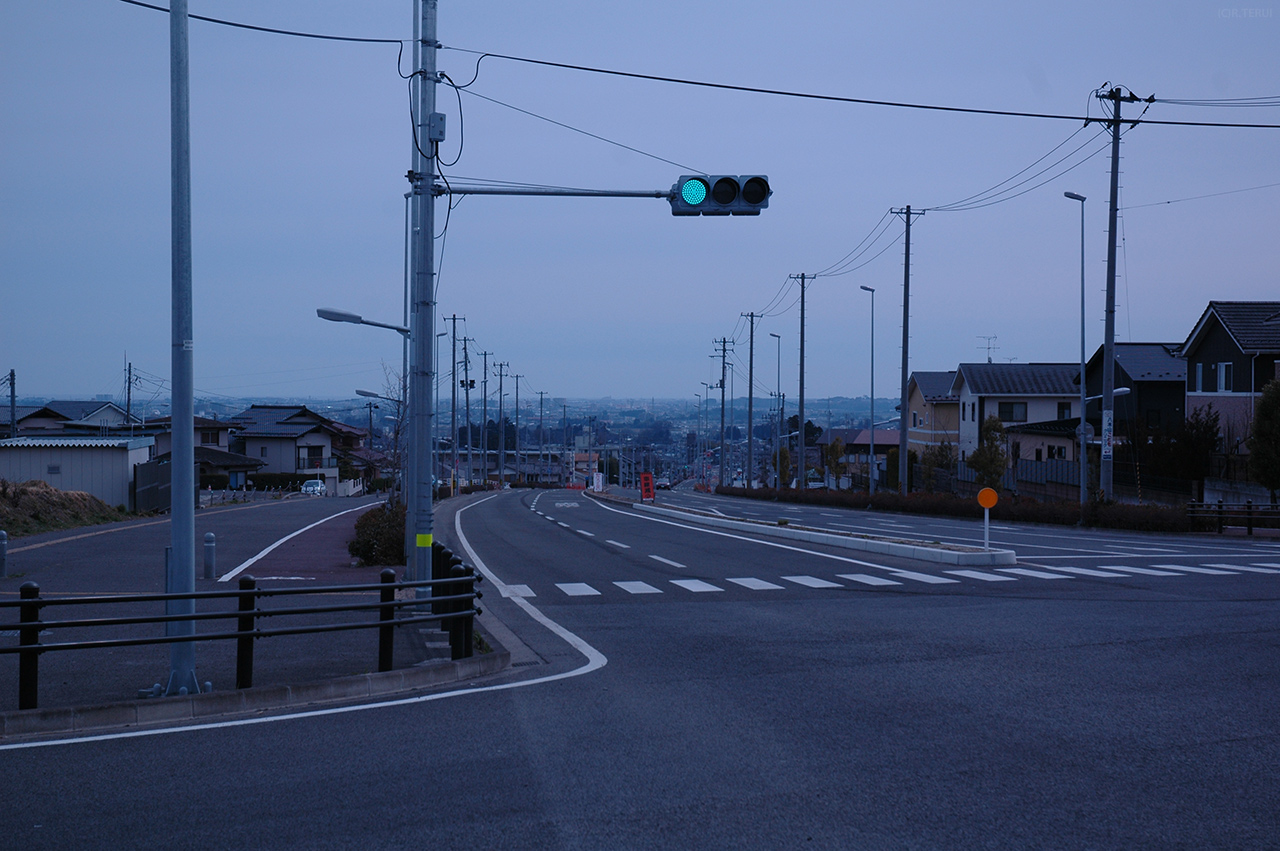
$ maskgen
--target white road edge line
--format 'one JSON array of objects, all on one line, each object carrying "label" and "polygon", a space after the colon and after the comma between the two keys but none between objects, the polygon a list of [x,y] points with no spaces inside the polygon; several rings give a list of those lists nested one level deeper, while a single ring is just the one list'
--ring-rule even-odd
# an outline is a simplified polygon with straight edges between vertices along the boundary
[{"label": "white road edge line", "polygon": [[217,580],[219,582],[227,582],[289,540],[336,517],[382,504],[382,502],[377,502],[333,514],[300,529],[276,541]]},{"label": "white road edge line", "polygon": [[476,688],[468,687],[440,693],[355,705],[303,711],[279,715],[156,729],[139,730],[55,740],[0,744],[0,751],[45,747],[246,726],[430,702],[458,696],[508,690],[571,678],[597,670],[607,665],[607,658],[576,635],[548,618],[524,598],[509,595],[509,587],[493,574],[474,551],[461,529],[461,513],[500,495],[494,494],[462,508],[455,515],[455,526],[461,545],[481,573],[533,619],[567,642],[587,658],[587,664],[569,671],[544,677]]}]

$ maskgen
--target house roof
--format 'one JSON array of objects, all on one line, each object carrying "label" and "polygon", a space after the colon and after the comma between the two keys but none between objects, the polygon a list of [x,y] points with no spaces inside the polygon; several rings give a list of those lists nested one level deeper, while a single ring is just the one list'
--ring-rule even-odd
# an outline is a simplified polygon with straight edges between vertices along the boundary
[{"label": "house roof", "polygon": [[925,401],[935,403],[940,402],[957,401],[958,397],[952,394],[951,390],[957,371],[927,371],[925,372],[913,372],[910,377],[910,381],[915,383]]},{"label": "house roof", "polygon": [[[1115,360],[1133,381],[1175,381],[1184,382],[1186,378],[1186,363],[1179,353],[1182,347],[1176,343],[1164,343],[1116,342],[1114,346]],[[1099,367],[1105,351],[1101,345],[1088,362],[1087,369],[1092,370]]]},{"label": "house roof", "polygon": [[[206,446],[198,445],[194,447],[194,459],[196,463],[225,468],[247,468],[251,470],[256,470],[267,463],[259,459]],[[157,460],[170,459],[172,453],[164,453],[157,456]]]},{"label": "house roof", "polygon": [[977,396],[1071,396],[1079,393],[1077,379],[1080,370],[1078,364],[1047,363],[1016,364],[971,363],[959,365],[951,390],[952,394],[958,396],[961,386],[967,385],[971,394]]},{"label": "house roof", "polygon": [[1180,354],[1184,357],[1193,347],[1203,333],[1211,316],[1215,317],[1233,339],[1244,354],[1254,354],[1266,352],[1280,352],[1280,301],[1210,301],[1201,317],[1180,349]]},{"label": "house roof", "polygon": [[131,438],[121,437],[96,438],[92,437],[34,437],[22,436],[15,438],[0,440],[0,449],[37,448],[115,448],[131,450],[140,449],[154,444],[154,438],[148,436]]},{"label": "house roof", "polygon": [[[28,418],[43,413],[50,417],[68,419],[64,416],[46,406],[15,405],[14,412],[19,423]],[[0,423],[7,426],[10,422],[10,408],[8,404],[2,404],[0,408]]]},{"label": "house roof", "polygon": [[114,408],[123,416],[126,412],[110,401],[96,400],[52,400],[44,406],[50,410],[70,420],[85,420],[107,407]]},{"label": "house roof", "polygon": [[[218,420],[197,416],[193,416],[194,428],[213,429],[228,429],[235,428],[235,424],[228,421]],[[147,425],[166,425],[171,423],[172,417],[167,415],[160,417],[155,417],[148,420]]]},{"label": "house roof", "polygon": [[315,430],[335,431],[333,422],[321,415],[310,410],[304,406],[254,405],[230,418],[230,424],[239,430],[239,436],[246,437],[295,439]]},{"label": "house roof", "polygon": [[1075,437],[1081,420],[1077,417],[1072,418],[1014,425],[1005,425],[1006,433],[1023,434],[1037,434],[1046,436],[1069,437]]},{"label": "house roof", "polygon": [[[835,439],[840,439],[845,446],[868,445],[872,434],[870,429],[858,428],[831,428],[826,430],[816,439],[816,445],[825,446]],[[895,429],[876,429],[874,433],[875,444],[886,446],[897,445],[899,441],[899,431]]]}]

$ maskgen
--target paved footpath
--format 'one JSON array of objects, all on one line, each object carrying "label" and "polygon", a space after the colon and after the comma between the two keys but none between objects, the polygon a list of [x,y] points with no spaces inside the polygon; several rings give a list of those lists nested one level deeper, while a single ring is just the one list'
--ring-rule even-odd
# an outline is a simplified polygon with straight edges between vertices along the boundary
[{"label": "paved footpath", "polygon": [[[381,568],[353,566],[347,547],[358,516],[381,501],[377,498],[294,498],[202,509],[197,512],[196,590],[234,590],[238,576],[229,581],[203,580],[203,540],[207,531],[216,534],[217,575],[223,578],[288,535],[306,529],[259,558],[239,574],[257,577],[262,587],[294,587],[376,582]],[[44,596],[163,593],[165,583],[164,550],[171,540],[169,518],[147,518],[9,540],[8,577],[0,580],[0,600],[16,600],[21,584],[35,580]],[[136,700],[139,690],[167,680],[170,649],[165,645],[44,653],[40,660],[39,704],[42,709]],[[256,642],[254,686],[303,682],[368,673],[377,669],[376,629],[310,635],[270,637]],[[196,671],[199,681],[212,681],[215,692],[233,690],[235,675],[235,642],[215,641],[196,644]],[[0,655],[0,713],[17,709],[17,656]],[[45,614],[53,619],[118,616],[122,611],[87,605]],[[397,639],[396,668],[420,662],[424,649]],[[109,637],[100,630],[93,636],[62,630],[42,637],[42,642]],[[159,626],[130,627],[132,636],[162,633]],[[139,613],[162,614],[161,603],[139,605]],[[16,644],[16,632],[0,634],[0,642]],[[327,616],[339,620],[375,616],[343,614]],[[199,624],[198,632],[215,631],[213,624]],[[201,602],[198,611],[212,610],[214,604]],[[16,613],[3,614],[6,623],[16,620]],[[216,625],[234,628],[231,621],[214,621]],[[235,608],[229,599],[216,608]],[[336,601],[326,596],[319,603]]]}]

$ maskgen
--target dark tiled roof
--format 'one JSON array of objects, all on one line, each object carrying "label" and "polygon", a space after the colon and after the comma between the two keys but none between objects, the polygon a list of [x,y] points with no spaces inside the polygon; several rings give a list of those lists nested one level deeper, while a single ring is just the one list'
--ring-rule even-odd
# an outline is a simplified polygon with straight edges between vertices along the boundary
[{"label": "dark tiled roof", "polygon": [[[45,406],[32,406],[16,405],[14,411],[19,424],[25,419],[35,414],[46,411],[53,416],[63,416]],[[0,405],[0,424],[7,426],[10,422],[10,408],[7,402]]]},{"label": "dark tiled roof", "polygon": [[953,386],[958,387],[962,379],[974,396],[1054,396],[1077,395],[1079,391],[1077,380],[1079,372],[1079,364],[1015,364],[972,363],[960,365]]},{"label": "dark tiled roof", "polygon": [[245,438],[279,438],[294,439],[321,428],[320,424],[312,423],[265,423],[261,424],[246,424],[240,427],[237,436]]},{"label": "dark tiled roof", "polygon": [[[194,458],[196,463],[225,468],[248,468],[255,471],[267,463],[263,461],[252,457],[204,446],[196,445],[194,449]],[[157,459],[167,459],[171,457],[171,453],[164,453],[157,456]]]},{"label": "dark tiled roof", "polygon": [[1242,351],[1247,354],[1262,352],[1280,352],[1280,301],[1237,302],[1231,301],[1210,301],[1204,314],[1184,346],[1190,345],[1201,330],[1208,315],[1212,312],[1241,347]]},{"label": "dark tiled roof", "polygon": [[115,406],[111,401],[73,400],[52,400],[45,407],[71,420],[81,420],[107,406]]},{"label": "dark tiled roof", "polygon": [[911,377],[915,382],[923,398],[929,402],[957,401],[957,397],[951,394],[951,389],[956,375],[956,371],[934,371],[932,372],[913,372]]},{"label": "dark tiled roof", "polygon": [[1115,343],[1115,359],[1134,381],[1186,381],[1186,361],[1176,354],[1180,345],[1171,343],[1119,343]]},{"label": "dark tiled roof", "polygon": [[1016,434],[1036,434],[1048,436],[1064,436],[1075,437],[1080,421],[1078,417],[1067,419],[1006,426],[1006,432]]}]

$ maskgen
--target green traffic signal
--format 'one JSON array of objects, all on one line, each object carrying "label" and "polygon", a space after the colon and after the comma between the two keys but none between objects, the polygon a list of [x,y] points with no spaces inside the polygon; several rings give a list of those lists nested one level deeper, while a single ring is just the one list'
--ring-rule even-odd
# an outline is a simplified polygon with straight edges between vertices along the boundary
[{"label": "green traffic signal", "polygon": [[680,188],[680,196],[685,203],[694,206],[702,204],[708,196],[709,190],[706,181],[700,178],[695,177],[684,180]]}]

